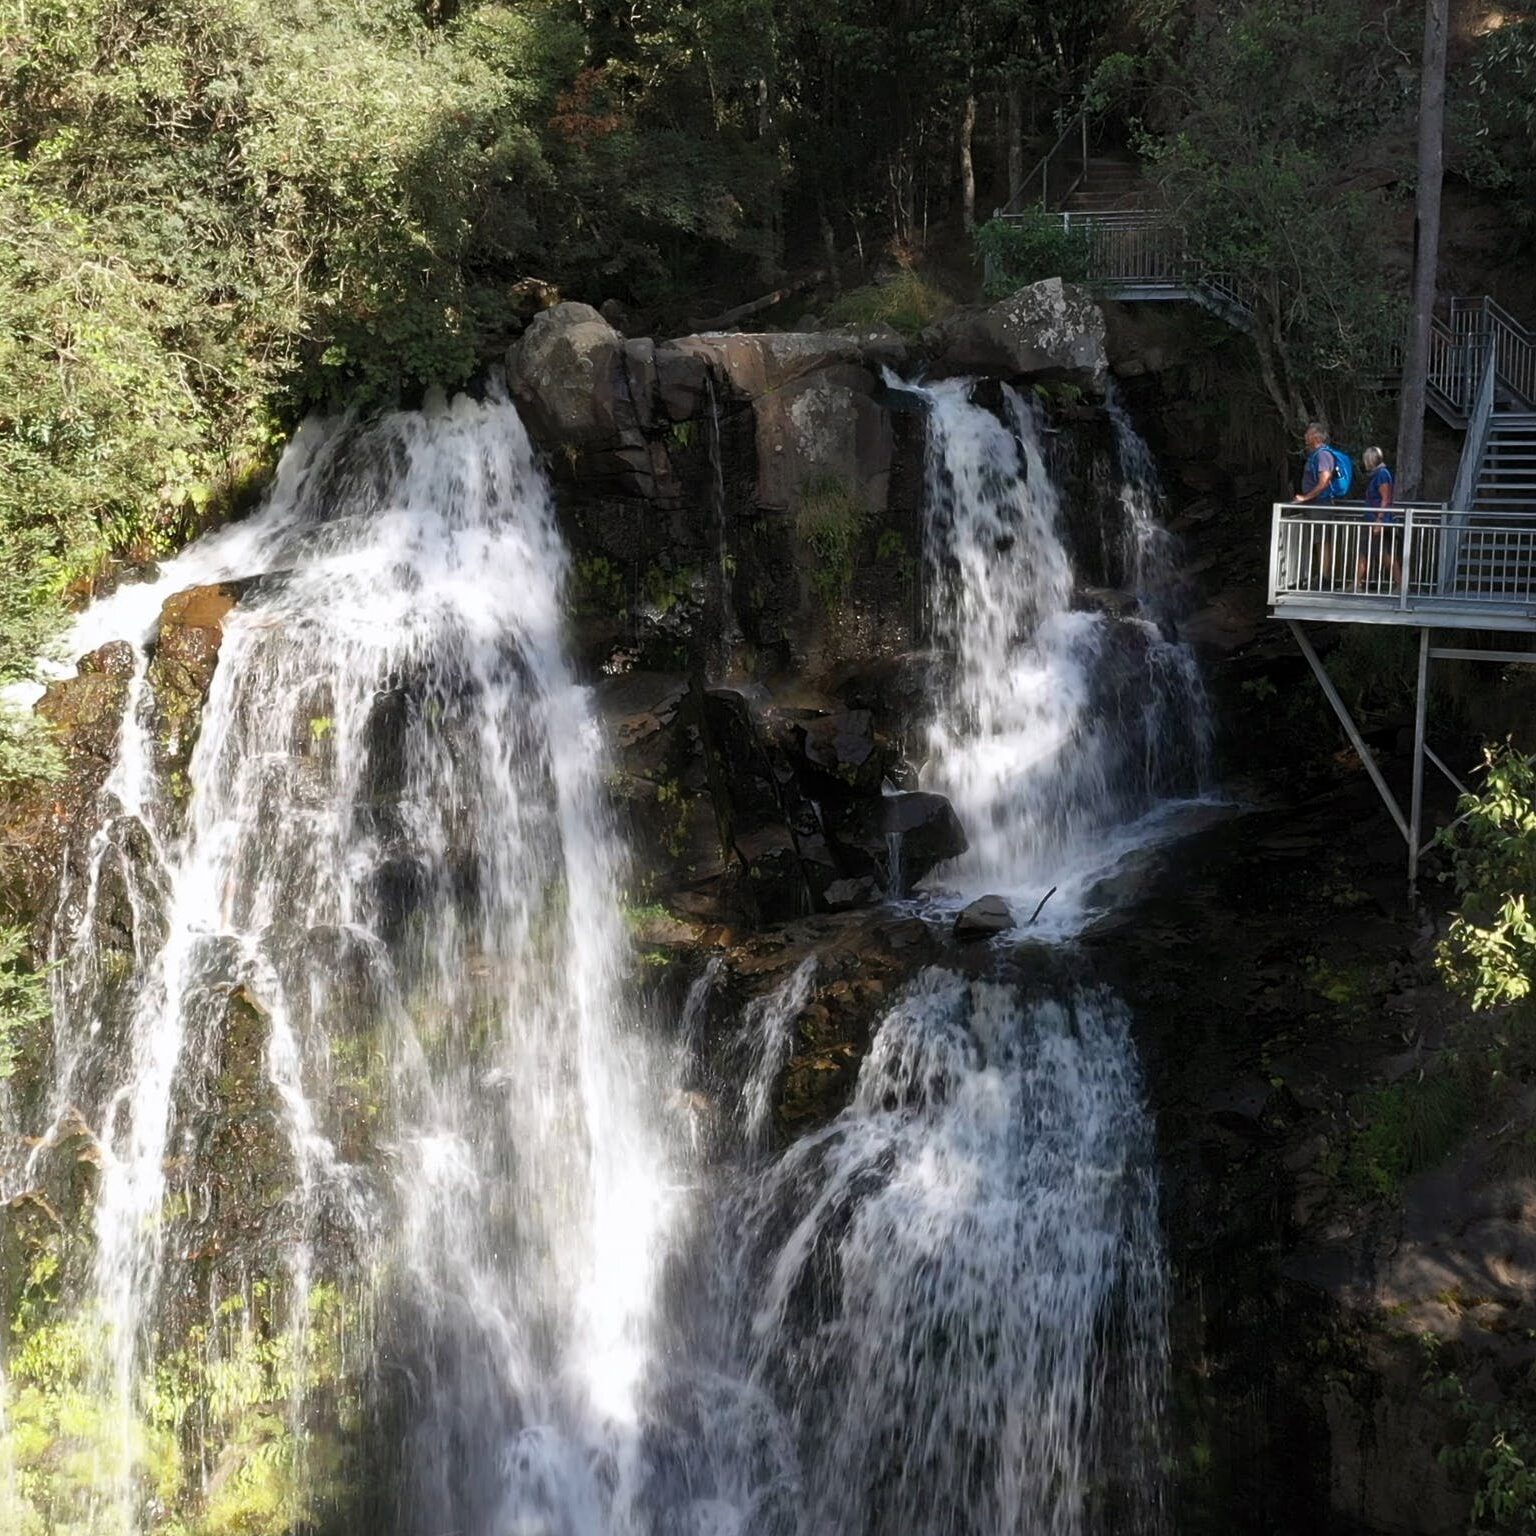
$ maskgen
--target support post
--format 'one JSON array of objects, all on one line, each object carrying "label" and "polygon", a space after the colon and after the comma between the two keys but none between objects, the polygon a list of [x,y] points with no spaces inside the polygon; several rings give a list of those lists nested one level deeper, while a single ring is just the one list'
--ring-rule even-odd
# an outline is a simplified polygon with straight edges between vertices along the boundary
[{"label": "support post", "polygon": [[1295,619],[1289,619],[1287,623],[1349,739],[1405,841],[1410,840],[1410,830],[1401,810],[1377,766],[1373,755],[1363,739],[1300,625]]},{"label": "support post", "polygon": [[1421,627],[1417,675],[1414,738],[1414,751],[1408,839],[1408,883],[1410,900],[1417,899],[1417,880],[1422,814],[1427,706],[1427,685],[1430,654],[1431,630]]}]

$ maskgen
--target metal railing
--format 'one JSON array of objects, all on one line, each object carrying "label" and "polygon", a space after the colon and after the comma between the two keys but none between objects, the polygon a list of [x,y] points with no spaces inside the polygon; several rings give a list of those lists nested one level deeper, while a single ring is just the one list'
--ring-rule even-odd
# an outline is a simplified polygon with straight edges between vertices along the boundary
[{"label": "metal railing", "polygon": [[1491,339],[1496,360],[1498,383],[1526,406],[1536,407],[1536,337],[1496,301],[1487,295],[1476,298],[1452,298],[1449,303],[1449,330],[1459,338],[1477,338],[1480,346],[1486,338]]},{"label": "metal railing", "polygon": [[1497,387],[1528,408],[1536,408],[1536,337],[1491,298],[1485,296],[1476,298],[1454,297],[1448,301],[1446,318],[1435,317],[1432,321],[1427,383],[1431,394],[1458,424],[1473,414],[1485,364],[1491,353]]},{"label": "metal railing", "polygon": [[1444,503],[1406,502],[1392,509],[1401,521],[1383,525],[1373,523],[1365,508],[1335,503],[1321,509],[1310,505],[1276,504],[1273,514],[1269,578],[1269,605],[1377,609],[1528,609],[1536,607],[1536,513],[1465,514],[1449,510]]},{"label": "metal railing", "polygon": [[1000,218],[1023,218],[1035,207],[1045,212],[1060,207],[1086,177],[1089,158],[1089,119],[1086,110],[1080,110],[1069,122],[1059,138],[1013,192],[1008,203],[995,214]]},{"label": "metal railing", "polygon": [[1121,209],[1060,214],[1064,232],[1080,234],[1087,242],[1086,265],[1089,279],[1127,296],[1165,295],[1192,298],[1243,324],[1254,311],[1253,296],[1229,275],[1205,269],[1192,254],[1184,229],[1159,210]]}]

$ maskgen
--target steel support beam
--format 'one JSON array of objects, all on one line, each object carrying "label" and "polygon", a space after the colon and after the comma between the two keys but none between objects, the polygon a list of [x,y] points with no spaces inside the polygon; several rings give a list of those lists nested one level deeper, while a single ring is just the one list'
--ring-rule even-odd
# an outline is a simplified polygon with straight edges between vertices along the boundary
[{"label": "steel support beam", "polygon": [[1415,847],[1408,823],[1376,763],[1374,757],[1357,728],[1310,642],[1296,620],[1288,619],[1287,624],[1339,720],[1400,832],[1411,848]]},{"label": "steel support beam", "polygon": [[1408,837],[1408,882],[1410,899],[1416,898],[1423,796],[1428,675],[1431,631],[1427,627],[1421,629],[1417,672],[1414,737],[1414,752]]},{"label": "steel support beam", "polygon": [[1536,651],[1485,650],[1443,647],[1432,647],[1430,653],[1432,660],[1490,661],[1506,664],[1525,664],[1536,665]]}]

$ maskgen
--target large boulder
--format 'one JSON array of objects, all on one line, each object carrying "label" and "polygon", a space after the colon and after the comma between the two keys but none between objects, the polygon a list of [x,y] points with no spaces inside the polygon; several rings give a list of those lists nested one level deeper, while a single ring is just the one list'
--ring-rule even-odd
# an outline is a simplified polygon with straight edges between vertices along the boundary
[{"label": "large boulder", "polygon": [[997,895],[985,895],[968,904],[957,916],[953,928],[954,937],[961,941],[988,939],[1013,929],[1016,925],[1012,911],[1004,898]]},{"label": "large boulder", "polygon": [[764,508],[797,509],[807,488],[836,487],[853,499],[867,517],[885,512],[894,444],[890,415],[875,400],[875,378],[862,368],[842,365],[810,374],[760,396],[753,404],[757,452],[757,504]]},{"label": "large boulder", "polygon": [[1087,290],[1050,277],[1023,288],[989,307],[957,309],[926,332],[923,340],[941,372],[952,374],[986,374],[1070,383],[1087,390],[1102,390],[1108,369],[1104,314]]},{"label": "large boulder", "polygon": [[894,894],[900,894],[922,879],[935,866],[965,852],[970,845],[951,803],[941,794],[912,790],[853,802],[832,819],[834,843],[850,866],[862,872],[878,872]]},{"label": "large boulder", "polygon": [[626,393],[618,367],[624,348],[624,340],[597,310],[586,304],[561,302],[537,315],[508,354],[508,384],[519,406],[527,412],[535,432],[542,437],[570,445],[590,445],[613,440],[621,427],[614,410]]},{"label": "large boulder", "polygon": [[874,732],[872,712],[867,709],[854,709],[789,723],[784,730],[785,745],[815,791],[835,797],[879,794],[889,754]]}]

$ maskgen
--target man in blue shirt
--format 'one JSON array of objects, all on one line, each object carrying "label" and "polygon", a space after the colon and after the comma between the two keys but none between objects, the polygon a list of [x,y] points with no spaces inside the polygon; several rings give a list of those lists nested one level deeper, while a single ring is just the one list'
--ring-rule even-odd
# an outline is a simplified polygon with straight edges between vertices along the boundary
[{"label": "man in blue shirt", "polygon": [[1305,442],[1308,453],[1305,465],[1301,491],[1293,498],[1298,504],[1332,500],[1330,488],[1335,475],[1336,461],[1328,443],[1328,431],[1324,424],[1313,421],[1306,429]]}]

